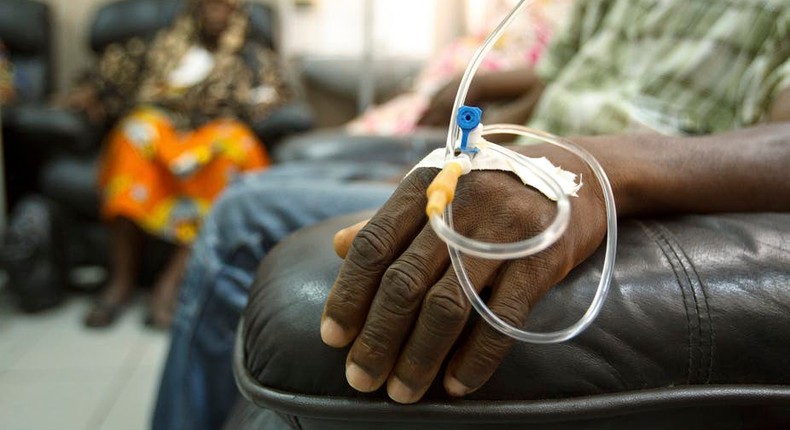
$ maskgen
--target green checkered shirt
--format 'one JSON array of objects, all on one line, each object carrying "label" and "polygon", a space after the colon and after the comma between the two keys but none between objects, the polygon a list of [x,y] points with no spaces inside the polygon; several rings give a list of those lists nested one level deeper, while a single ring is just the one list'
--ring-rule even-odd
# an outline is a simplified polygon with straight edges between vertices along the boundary
[{"label": "green checkered shirt", "polygon": [[708,134],[754,124],[764,119],[774,97],[783,89],[790,87],[790,0],[578,0],[568,27],[558,35],[537,66],[537,72],[548,85],[529,125],[561,135],[580,134],[588,135],[650,130],[671,134]]}]

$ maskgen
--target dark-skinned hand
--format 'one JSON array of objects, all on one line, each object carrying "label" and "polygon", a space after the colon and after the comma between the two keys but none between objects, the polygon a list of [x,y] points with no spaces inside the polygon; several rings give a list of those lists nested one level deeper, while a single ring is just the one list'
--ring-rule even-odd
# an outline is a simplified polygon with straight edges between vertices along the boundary
[{"label": "dark-skinned hand", "polygon": [[[345,260],[324,307],[321,329],[322,341],[333,347],[350,347],[346,362],[346,377],[352,387],[363,392],[375,391],[386,383],[388,395],[399,403],[413,403],[420,399],[437,376],[443,361],[450,360],[442,383],[451,396],[462,396],[479,388],[490,378],[514,342],[480,320],[467,337],[459,338],[470,315],[471,306],[463,293],[450,263],[447,248],[427,223],[425,191],[438,169],[419,169],[405,179],[381,210],[370,220],[340,231],[335,238],[336,250]],[[478,291],[486,286],[493,288],[487,304],[498,315],[514,326],[523,326],[532,305],[598,247],[605,235],[606,225],[602,195],[595,181],[583,186],[572,200],[571,220],[567,231],[553,246],[538,254],[517,260],[503,261],[464,257],[470,277]],[[554,203],[509,173],[493,171],[474,171],[461,178],[454,202],[455,228],[464,235],[490,242],[511,242],[539,234],[552,221],[556,211]],[[554,147],[541,146],[518,150],[546,154],[552,162],[585,178],[594,178],[587,167],[572,156]],[[460,346],[451,358],[447,355],[456,342]]]}]

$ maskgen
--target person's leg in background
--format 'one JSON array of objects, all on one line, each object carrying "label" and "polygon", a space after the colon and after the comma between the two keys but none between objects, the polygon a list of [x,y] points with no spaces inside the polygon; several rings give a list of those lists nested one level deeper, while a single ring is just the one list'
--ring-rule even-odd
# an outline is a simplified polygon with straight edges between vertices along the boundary
[{"label": "person's leg in background", "polygon": [[164,269],[158,277],[152,291],[152,298],[149,312],[145,322],[149,326],[166,329],[171,326],[172,315],[179,287],[183,278],[191,251],[191,247],[180,244],[176,246]]},{"label": "person's leg in background", "polygon": [[111,275],[110,280],[98,303],[85,318],[85,325],[92,327],[104,327],[113,323],[120,306],[128,301],[134,291],[135,276],[139,259],[140,246],[143,238],[143,232],[130,220],[122,217],[118,217],[108,222],[108,226],[111,234]]},{"label": "person's leg in background", "polygon": [[110,282],[85,318],[84,323],[89,327],[106,327],[113,324],[131,297],[135,286],[138,261],[145,229],[145,222],[156,209],[174,193],[173,181],[170,174],[155,161],[155,149],[177,141],[176,131],[166,113],[146,108],[137,108],[127,115],[116,125],[106,139],[106,146],[100,161],[98,184],[101,200],[101,215],[111,233],[111,249]]},{"label": "person's leg in background", "polygon": [[[212,205],[234,176],[246,172],[257,171],[271,164],[264,147],[248,126],[236,120],[221,118],[204,124],[195,130],[178,134],[180,141],[175,144],[161,145],[157,148],[157,160],[167,167],[176,191],[173,197],[164,202],[147,222],[172,235],[177,246],[164,269],[160,274],[154,286],[150,308],[146,323],[155,327],[169,329],[176,304],[178,289],[182,281],[191,250],[191,244],[196,238],[202,221]],[[167,217],[161,218],[161,209],[165,209]],[[206,156],[206,150],[210,150],[210,156]]]},{"label": "person's leg in background", "polygon": [[162,379],[153,420],[153,430],[207,430],[220,428],[239,395],[232,373],[232,351],[236,328],[258,265],[268,250],[292,232],[300,228],[334,216],[377,207],[384,203],[394,189],[392,184],[349,182],[350,179],[381,179],[394,177],[399,169],[387,165],[377,170],[367,163],[324,164],[320,165],[289,165],[246,177],[226,191],[208,217],[196,242],[179,295],[179,301],[173,321],[171,346]]}]

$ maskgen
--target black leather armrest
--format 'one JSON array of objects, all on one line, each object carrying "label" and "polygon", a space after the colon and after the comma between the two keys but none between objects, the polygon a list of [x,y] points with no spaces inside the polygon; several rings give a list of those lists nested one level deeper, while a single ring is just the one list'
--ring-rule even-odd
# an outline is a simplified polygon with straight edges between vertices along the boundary
[{"label": "black leather armrest", "polygon": [[352,135],[340,130],[324,130],[292,137],[284,141],[275,151],[274,157],[278,162],[328,160],[345,160],[365,162],[374,161],[387,162],[407,166],[415,164],[432,150],[445,145],[446,131],[442,130],[425,130],[406,136]]},{"label": "black leather armrest", "polygon": [[[790,247],[790,214],[736,214],[651,220],[622,220],[615,274],[609,297],[599,318],[583,334],[561,345],[516,344],[488,383],[464,399],[450,399],[436,383],[418,405],[402,406],[387,400],[385,391],[361,395],[350,388],[343,377],[346,351],[329,348],[320,342],[319,325],[322,306],[341,262],[332,251],[332,233],[364,215],[335,219],[296,233],[273,250],[260,267],[237,338],[234,367],[241,391],[256,404],[295,418],[302,429],[323,428],[435,428],[439,429],[538,428],[779,428],[790,424]],[[598,280],[603,254],[601,249],[536,305],[527,327],[536,330],[558,329],[576,320],[588,306]]]},{"label": "black leather armrest", "polygon": [[257,121],[252,124],[252,128],[255,133],[263,142],[266,146],[278,143],[285,136],[292,134],[301,133],[310,130],[314,125],[314,118],[311,110],[305,103],[299,102],[294,102],[273,109],[264,119]]},{"label": "black leather armrest", "polygon": [[96,147],[99,143],[101,134],[100,127],[92,126],[83,115],[73,111],[56,108],[44,105],[28,105],[24,106],[15,106],[8,127],[21,136],[25,136],[25,141],[38,146],[39,150],[49,153],[56,151],[63,151],[77,153],[84,153]]},{"label": "black leather armrest", "polygon": [[99,161],[97,156],[67,156],[55,157],[46,163],[40,174],[39,187],[42,193],[52,200],[61,204],[90,219],[98,218],[100,204],[100,194],[97,181],[99,176]]}]

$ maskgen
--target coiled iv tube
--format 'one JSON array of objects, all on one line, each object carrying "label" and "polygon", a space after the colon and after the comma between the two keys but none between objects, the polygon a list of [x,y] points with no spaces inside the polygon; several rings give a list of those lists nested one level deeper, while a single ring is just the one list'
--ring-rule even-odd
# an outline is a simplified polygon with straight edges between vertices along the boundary
[{"label": "coiled iv tube", "polygon": [[[459,234],[452,227],[452,197],[448,198],[444,212],[438,211],[429,212],[430,224],[440,238],[447,243],[452,264],[463,290],[473,307],[488,324],[509,337],[525,342],[542,344],[562,342],[575,336],[584,330],[595,320],[602,308],[610,286],[615,258],[617,235],[616,209],[610,182],[597,160],[585,150],[565,140],[544,132],[517,125],[502,124],[483,127],[483,136],[493,134],[510,134],[528,137],[557,146],[580,157],[592,170],[603,191],[607,221],[607,234],[605,255],[601,278],[595,295],[590,306],[582,317],[571,326],[561,330],[541,333],[527,331],[509,324],[493,313],[476,292],[462,261],[461,252],[484,258],[495,259],[521,258],[544,250],[559,239],[567,227],[570,216],[570,201],[555,179],[524,157],[501,149],[495,145],[488,145],[484,150],[495,151],[532,171],[541,182],[545,183],[557,198],[557,213],[554,220],[545,231],[531,238],[512,243],[496,243],[482,242]],[[455,144],[459,138],[459,128],[456,124],[459,107],[463,105],[473,76],[487,53],[519,12],[530,4],[530,0],[521,0],[479,48],[465,71],[455,99],[446,146],[446,161],[451,162],[455,157]]]}]

